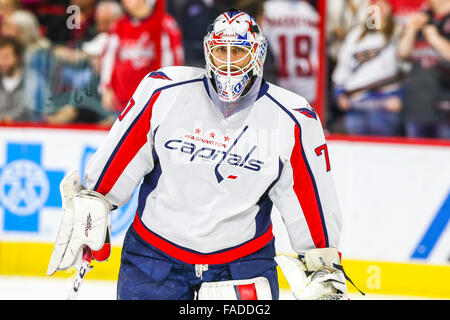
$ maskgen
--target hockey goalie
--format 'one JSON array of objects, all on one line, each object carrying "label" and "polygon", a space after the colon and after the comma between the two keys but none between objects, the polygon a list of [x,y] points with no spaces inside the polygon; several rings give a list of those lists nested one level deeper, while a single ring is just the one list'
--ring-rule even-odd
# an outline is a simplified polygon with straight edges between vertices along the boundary
[{"label": "hockey goalie", "polygon": [[[277,264],[285,275],[296,299],[347,299],[346,281],[341,265],[338,244],[341,228],[341,219],[326,142],[319,117],[304,98],[263,80],[263,66],[268,44],[255,19],[244,12],[232,9],[216,17],[204,39],[205,69],[189,67],[168,67],[149,73],[141,82],[111,129],[105,141],[91,159],[84,174],[86,185],[82,186],[76,171],[67,176],[61,187],[64,211],[62,223],[48,269],[48,274],[82,264],[90,259],[105,260],[109,254],[109,211],[126,204],[140,183],[139,199],[135,218],[124,239],[117,288],[117,299],[279,299]],[[293,248],[299,256],[276,256],[271,218],[273,205],[280,211]]]}]

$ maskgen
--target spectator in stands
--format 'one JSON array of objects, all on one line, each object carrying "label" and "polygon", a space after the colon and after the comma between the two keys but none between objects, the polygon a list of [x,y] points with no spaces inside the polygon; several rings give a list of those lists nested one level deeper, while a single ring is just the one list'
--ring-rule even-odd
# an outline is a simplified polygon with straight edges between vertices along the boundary
[{"label": "spectator in stands", "polygon": [[100,80],[99,74],[95,72],[89,60],[83,60],[73,64],[55,58],[50,85],[51,89],[51,94],[44,107],[44,120],[49,123],[54,124],[83,123],[91,123],[100,124],[108,126],[114,122],[115,118],[112,114],[103,108],[101,102],[101,97],[98,91],[98,87]]},{"label": "spectator in stands", "polygon": [[390,2],[386,0],[372,1],[372,4],[379,7],[380,25],[365,24],[350,31],[345,40],[340,50],[336,67],[332,75],[338,107],[344,112],[344,122],[347,133],[351,134],[374,135],[402,135],[402,121],[400,112],[402,108],[402,95],[401,74],[396,54],[396,50],[400,32],[394,21]]},{"label": "spectator in stands", "polygon": [[181,32],[174,18],[165,12],[165,0],[122,0],[123,7],[128,14],[119,20],[110,35],[106,51],[102,59],[101,88],[103,107],[118,113],[125,107],[142,78],[151,71],[156,70],[164,66],[183,64],[183,52]]},{"label": "spectator in stands", "polygon": [[396,21],[399,25],[404,26],[408,19],[412,14],[421,10],[428,4],[428,0],[391,0],[393,8]]},{"label": "spectator in stands", "polygon": [[98,61],[105,50],[108,40],[108,34],[116,22],[121,18],[123,11],[119,2],[112,0],[103,0],[97,3],[95,11],[95,22],[97,33],[91,40],[81,43],[78,49],[59,45],[54,47],[53,52],[57,58],[66,61],[75,63],[79,61],[88,59],[90,58],[97,71],[99,71]]},{"label": "spectator in stands", "polygon": [[365,23],[367,16],[369,1],[367,0],[334,0],[332,1],[327,1],[327,51],[333,65],[336,63],[337,56],[341,46],[349,31],[360,25]]},{"label": "spectator in stands", "polygon": [[95,13],[95,22],[97,29],[97,34],[92,40],[82,43],[81,47],[80,49],[86,54],[92,57],[100,57],[105,50],[108,39],[108,34],[112,29],[115,23],[122,17],[123,13],[122,7],[118,1],[112,0],[103,0],[97,3]]},{"label": "spectator in stands", "polygon": [[4,20],[2,27],[2,33],[6,36],[12,37],[20,41],[24,46],[24,67],[27,78],[25,84],[26,99],[28,106],[33,113],[33,119],[39,120],[46,100],[47,100],[49,91],[48,84],[50,77],[51,62],[50,53],[51,42],[40,34],[39,23],[35,15],[28,11],[24,10],[16,10]]},{"label": "spectator in stands", "polygon": [[41,3],[34,6],[32,10],[37,16],[39,20],[42,35],[46,36],[52,43],[57,44],[63,44],[68,41],[69,34],[69,30],[67,27],[67,21],[69,17],[67,10],[69,8],[70,4],[69,0],[46,0]]},{"label": "spectator in stands", "polygon": [[2,25],[2,35],[14,37],[22,42],[25,46],[25,60],[27,61],[31,60],[36,52],[40,50],[47,50],[51,47],[51,42],[40,34],[39,27],[39,23],[37,17],[31,12],[24,10],[16,10],[9,15]]},{"label": "spectator in stands", "polygon": [[316,7],[307,1],[272,0],[264,2],[264,19],[261,27],[268,42],[268,52],[273,54],[277,76],[277,84],[306,98],[313,107],[317,107],[318,97],[319,66],[320,30],[319,23],[320,19],[318,11]]},{"label": "spectator in stands", "polygon": [[[0,0],[0,25],[2,25],[3,21],[11,14],[16,10],[20,9],[21,6],[19,1],[17,0]],[[0,30],[0,34],[1,36],[1,32]]]},{"label": "spectator in stands", "polygon": [[209,0],[186,0],[182,6],[181,6],[179,18],[180,26],[182,31],[185,56],[185,63],[190,66],[194,66],[203,68],[205,64],[204,59],[204,48],[203,39],[206,31],[210,23],[220,14],[222,7],[214,3],[214,1]]},{"label": "spectator in stands", "polygon": [[412,15],[407,24],[399,44],[398,53],[400,57],[412,61],[412,68],[405,81],[405,109],[406,135],[412,137],[432,137],[450,139],[450,0],[429,0],[429,9]]},{"label": "spectator in stands", "polygon": [[98,87],[100,83],[100,74],[99,61],[108,40],[108,33],[112,27],[122,15],[122,10],[119,2],[107,0],[101,1],[96,5],[95,16],[95,22],[97,33],[92,40],[78,43],[78,48],[74,48],[59,45],[54,47],[53,50],[55,61],[52,80],[52,94],[46,106],[46,120],[51,123],[68,123],[77,122],[94,123],[107,125],[111,125],[115,119],[113,114],[103,108],[101,101],[101,97],[98,91]]},{"label": "spectator in stands", "polygon": [[29,120],[30,116],[29,110],[26,104],[25,95],[25,80],[26,76],[22,65],[23,61],[23,47],[21,43],[14,38],[2,36],[0,39],[0,122],[6,122],[25,121]]},{"label": "spectator in stands", "polygon": [[[365,23],[367,16],[369,0],[334,0],[326,2],[326,12],[327,16],[326,23],[326,51],[327,57],[326,70],[327,82],[326,93],[328,97],[333,97],[333,89],[331,77],[336,65],[339,51],[349,31]],[[326,119],[327,123],[326,127],[331,131],[336,132],[346,131],[343,127],[342,120],[343,113],[332,98],[327,101]]]},{"label": "spectator in stands", "polygon": [[42,4],[34,6],[40,22],[43,34],[55,44],[67,46],[74,48],[78,48],[80,44],[93,38],[97,32],[94,20],[95,5],[98,0],[45,0]]}]

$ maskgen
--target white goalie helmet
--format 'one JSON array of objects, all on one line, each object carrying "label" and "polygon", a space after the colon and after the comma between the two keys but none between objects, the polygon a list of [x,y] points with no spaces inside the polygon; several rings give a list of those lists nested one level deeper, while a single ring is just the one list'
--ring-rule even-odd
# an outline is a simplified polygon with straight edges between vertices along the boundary
[{"label": "white goalie helmet", "polygon": [[263,66],[266,56],[267,42],[262,33],[255,19],[246,13],[238,10],[231,9],[218,16],[210,27],[207,34],[204,38],[204,50],[206,62],[206,72],[207,76],[214,79],[218,95],[221,101],[230,102],[236,101],[240,97],[251,80],[255,76],[262,76],[263,70]]}]

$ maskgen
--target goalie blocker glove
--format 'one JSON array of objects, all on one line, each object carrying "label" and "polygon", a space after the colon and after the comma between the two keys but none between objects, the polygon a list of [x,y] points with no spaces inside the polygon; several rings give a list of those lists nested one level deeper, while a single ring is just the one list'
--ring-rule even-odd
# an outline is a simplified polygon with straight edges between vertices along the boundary
[{"label": "goalie blocker glove", "polygon": [[108,259],[110,254],[110,224],[109,213],[112,209],[111,205],[105,197],[94,191],[84,190],[78,171],[71,171],[61,182],[60,187],[63,215],[61,225],[57,236],[47,272],[49,276],[58,270],[65,270],[73,266],[80,265],[82,261],[83,250],[87,248],[92,251],[92,257],[97,261],[104,261]]}]

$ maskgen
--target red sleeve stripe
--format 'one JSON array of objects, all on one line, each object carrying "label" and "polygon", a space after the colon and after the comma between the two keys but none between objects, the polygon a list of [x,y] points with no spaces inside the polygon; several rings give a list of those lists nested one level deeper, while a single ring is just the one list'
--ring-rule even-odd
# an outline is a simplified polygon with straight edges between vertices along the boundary
[{"label": "red sleeve stripe", "polygon": [[146,242],[174,258],[189,264],[222,264],[231,262],[255,252],[263,247],[273,239],[272,224],[263,234],[236,247],[218,252],[209,254],[194,252],[190,249],[184,248],[166,240],[149,230],[142,222],[137,212],[133,223],[133,227],[137,234]]},{"label": "red sleeve stripe", "polygon": [[293,114],[269,93],[264,94],[287,114],[295,123],[294,135],[295,143],[291,155],[290,161],[293,171],[294,186],[293,188],[301,207],[309,229],[311,236],[316,248],[323,248],[329,246],[328,236],[320,199],[315,180],[303,149],[302,142],[302,134],[300,124]]},{"label": "red sleeve stripe", "polygon": [[147,135],[150,129],[150,123],[153,106],[160,95],[161,91],[157,91],[151,98],[147,104],[133,122],[128,129],[116,147],[109,159],[94,189],[96,191],[104,195],[109,193],[125,169],[142,147],[147,141]]},{"label": "red sleeve stripe", "polygon": [[322,209],[315,181],[305,155],[301,142],[301,131],[298,123],[295,127],[295,142],[290,161],[293,171],[293,176],[294,184],[293,188],[298,200],[300,204],[314,243],[317,248],[321,248],[328,247],[328,240],[326,228],[323,217]]}]

